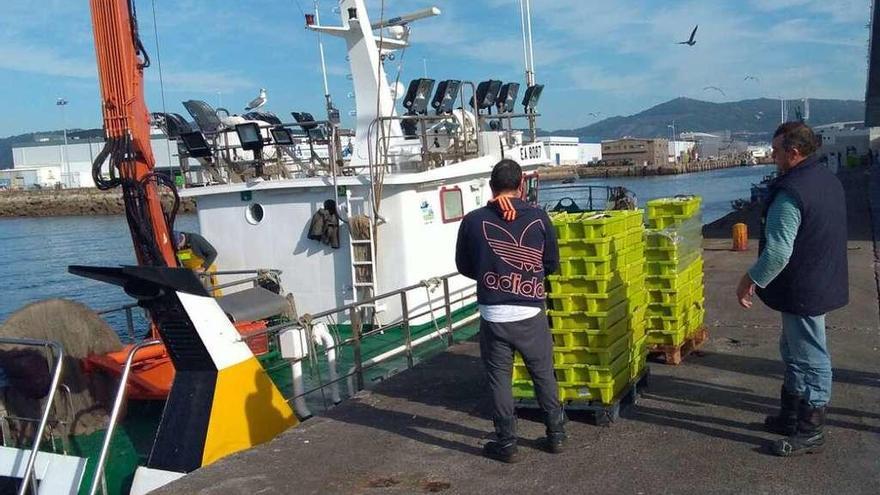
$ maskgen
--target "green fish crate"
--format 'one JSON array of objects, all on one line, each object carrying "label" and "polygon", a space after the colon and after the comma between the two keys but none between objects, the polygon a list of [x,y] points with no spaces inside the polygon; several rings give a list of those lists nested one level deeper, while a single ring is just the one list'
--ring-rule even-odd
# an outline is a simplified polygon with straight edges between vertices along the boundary
[{"label": "green fish crate", "polygon": [[686,274],[688,280],[693,279],[693,273],[688,271],[693,264],[700,256],[700,252],[693,252],[683,257],[675,260],[659,261],[655,260],[646,262],[646,271],[649,276],[669,276],[681,274]]},{"label": "green fish crate", "polygon": [[547,277],[550,287],[550,293],[558,295],[567,294],[596,294],[609,293],[624,285],[623,281],[617,271],[599,275],[577,275],[573,276],[551,275]]},{"label": "green fish crate", "polygon": [[631,231],[637,229],[644,229],[644,224],[643,220],[644,216],[644,210],[638,209],[636,210],[611,210],[604,212],[606,214],[612,217],[623,218],[625,219],[625,231]]},{"label": "green fish crate", "polygon": [[629,335],[625,334],[610,346],[604,348],[596,347],[573,347],[569,348],[559,347],[554,347],[553,352],[555,366],[581,365],[593,365],[606,366],[611,364],[624,353],[626,353],[630,345],[630,340]]},{"label": "green fish crate", "polygon": [[702,200],[700,196],[683,196],[685,197],[660,198],[648,201],[646,205],[647,217],[650,219],[665,217],[681,217],[688,218],[699,212]]},{"label": "green fish crate", "polygon": [[653,316],[649,313],[646,317],[647,326],[647,330],[649,334],[656,331],[669,332],[679,332],[683,334],[687,333],[689,324],[688,312],[678,316]]},{"label": "green fish crate", "polygon": [[662,345],[679,346],[685,341],[688,336],[687,332],[683,330],[663,330],[659,331],[649,331],[646,336],[648,345]]},{"label": "green fish crate", "polygon": [[[629,367],[625,367],[611,382],[589,384],[569,385],[558,384],[559,399],[564,403],[592,402],[597,401],[603,404],[611,404],[615,399],[629,384]],[[531,381],[513,381],[513,398],[518,399],[534,400],[535,396],[533,385]]]},{"label": "green fish crate", "polygon": [[702,284],[703,276],[703,261],[702,257],[698,257],[695,261],[681,271],[677,273],[666,275],[649,274],[646,279],[646,287],[649,291],[654,290],[679,290],[693,281],[697,281]]},{"label": "green fish crate", "polygon": [[559,293],[551,293],[547,295],[550,309],[558,311],[569,312],[581,311],[588,312],[593,312],[606,311],[610,309],[626,299],[626,291],[624,285],[620,285],[606,293],[587,294]]},{"label": "green fish crate", "polygon": [[647,323],[646,316],[647,306],[642,306],[631,311],[630,317],[628,321],[629,330],[631,331],[631,339],[635,341],[647,334]]},{"label": "green fish crate", "polygon": [[[679,289],[657,289],[648,291],[648,298],[650,303],[657,304],[684,304],[693,299],[695,295],[702,295],[702,289],[700,285],[696,284],[692,281],[688,281]],[[698,291],[694,288],[701,289]]]},{"label": "green fish crate", "polygon": [[658,317],[675,317],[688,318],[692,306],[703,307],[704,303],[704,299],[694,299],[693,294],[689,294],[689,296],[681,301],[673,304],[655,303],[648,304],[648,309],[647,314],[649,318]]},{"label": "green fish crate", "polygon": [[671,247],[650,247],[645,249],[645,258],[648,263],[657,262],[671,262],[689,264],[693,262],[699,254],[699,251],[686,251],[680,246],[673,246]]},{"label": "green fish crate", "polygon": [[626,265],[620,269],[620,277],[624,282],[628,282],[642,278],[645,274],[645,261],[640,259]]},{"label": "green fish crate", "polygon": [[560,258],[560,264],[559,275],[566,277],[580,276],[584,275],[591,276],[611,274],[619,270],[620,267],[625,265],[624,261],[625,257],[614,254],[600,257],[576,257]]},{"label": "green fish crate", "polygon": [[630,378],[633,379],[639,376],[646,366],[648,350],[647,334],[641,338],[629,349],[630,372]]},{"label": "green fish crate", "polygon": [[557,237],[560,241],[578,239],[598,239],[607,238],[626,232],[627,218],[620,215],[609,215],[603,212],[588,212],[586,213],[557,213],[551,215],[551,221],[557,233]]},{"label": "green fish crate", "polygon": [[614,237],[576,239],[558,240],[559,258],[598,258],[610,256],[623,251],[628,247],[626,243],[627,237],[624,235],[612,236]]},{"label": "green fish crate", "polygon": [[624,319],[627,313],[627,306],[626,301],[623,301],[606,311],[592,312],[571,312],[555,311],[551,310],[547,312],[550,317],[551,328],[556,329],[569,329],[574,330],[585,329],[604,330],[609,328],[620,320]]},{"label": "green fish crate", "polygon": [[608,347],[612,345],[623,336],[625,336],[630,330],[628,319],[622,319],[606,329],[599,330],[579,329],[575,330],[567,329],[550,329],[554,347],[570,348],[575,347]]},{"label": "green fish crate", "polygon": [[617,357],[611,364],[605,365],[577,365],[555,366],[554,370],[558,384],[568,386],[582,385],[604,383],[612,382],[620,372],[627,369],[629,362],[629,355],[625,352]]}]

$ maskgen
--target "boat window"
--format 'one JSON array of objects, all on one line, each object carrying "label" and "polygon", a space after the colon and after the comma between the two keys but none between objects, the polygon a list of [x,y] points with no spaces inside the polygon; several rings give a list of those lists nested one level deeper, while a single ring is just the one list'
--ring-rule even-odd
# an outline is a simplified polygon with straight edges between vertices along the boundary
[{"label": "boat window", "polygon": [[462,191],[459,187],[445,188],[440,189],[440,198],[442,217],[444,223],[448,223],[460,220],[464,216]]},{"label": "boat window", "polygon": [[255,225],[259,224],[262,220],[264,215],[264,211],[262,206],[258,203],[251,203],[247,208],[245,212],[246,219],[250,224]]}]

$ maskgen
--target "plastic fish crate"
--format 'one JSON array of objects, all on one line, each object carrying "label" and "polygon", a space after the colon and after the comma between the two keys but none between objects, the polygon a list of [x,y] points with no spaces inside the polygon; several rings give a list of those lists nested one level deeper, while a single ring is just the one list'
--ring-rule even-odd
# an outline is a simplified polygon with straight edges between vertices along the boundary
[{"label": "plastic fish crate", "polygon": [[651,219],[663,217],[690,217],[699,212],[702,200],[700,196],[688,196],[684,197],[660,198],[646,202],[647,217]]},{"label": "plastic fish crate", "polygon": [[605,365],[577,365],[555,366],[554,369],[557,381],[561,385],[580,385],[587,384],[606,383],[612,381],[620,371],[626,369],[629,362],[629,356],[626,352],[622,352],[612,363]]},{"label": "plastic fish crate", "polygon": [[643,226],[642,226],[628,230],[625,234],[626,241],[625,242],[626,246],[628,247],[645,244],[646,243],[646,239],[645,235],[646,231]]},{"label": "plastic fish crate", "polygon": [[674,246],[670,247],[650,247],[645,249],[645,258],[648,263],[655,262],[661,262],[692,263],[699,255],[699,251],[688,251],[681,246]]},{"label": "plastic fish crate", "polygon": [[703,259],[699,257],[682,271],[668,275],[648,275],[645,282],[647,290],[680,290],[691,282],[695,281],[702,284],[703,274]]},{"label": "plastic fish crate", "polygon": [[625,257],[615,254],[602,257],[581,257],[561,258],[559,274],[565,277],[584,275],[594,276],[595,275],[606,275],[618,270],[624,263]]},{"label": "plastic fish crate", "polygon": [[643,288],[630,295],[627,299],[628,307],[631,311],[638,307],[644,308],[647,303],[648,305],[648,291]]},{"label": "plastic fish crate", "polygon": [[665,289],[648,291],[648,298],[650,303],[655,304],[686,304],[686,301],[692,300],[694,298],[695,292],[692,288],[696,285],[692,282],[687,282],[681,289],[675,290],[669,290]]},{"label": "plastic fish crate", "polygon": [[688,336],[687,332],[683,330],[664,330],[662,331],[649,331],[647,334],[647,341],[648,345],[665,345],[678,346],[682,344]]},{"label": "plastic fish crate", "polygon": [[693,253],[686,258],[672,261],[648,261],[646,264],[646,270],[649,277],[658,276],[671,276],[681,274],[685,274],[687,281],[692,279],[692,273],[687,271],[687,267],[691,265],[697,258],[700,253]]},{"label": "plastic fish crate", "polygon": [[556,329],[590,329],[603,330],[608,328],[626,316],[627,310],[626,302],[623,301],[606,311],[596,312],[575,312],[547,311],[551,321],[551,328]]},{"label": "plastic fish crate", "polygon": [[590,294],[607,293],[612,291],[623,284],[623,281],[617,272],[610,272],[599,275],[576,275],[572,276],[556,275],[551,275],[547,277],[550,287],[550,293],[557,294]]},{"label": "plastic fish crate", "polygon": [[654,303],[648,305],[647,315],[649,318],[658,317],[688,318],[693,304],[701,308],[704,304],[704,300],[700,300],[694,299],[692,294],[680,302],[674,304]]},{"label": "plastic fish crate", "polygon": [[605,212],[608,216],[623,218],[625,219],[625,230],[629,231],[637,228],[642,229],[644,228],[643,217],[644,219],[644,210],[640,209],[635,210],[610,210]]},{"label": "plastic fish crate", "polygon": [[594,239],[607,238],[626,231],[626,217],[617,215],[609,215],[603,212],[589,212],[585,213],[559,213],[550,215],[559,240],[582,239]]},{"label": "plastic fish crate", "polygon": [[589,294],[581,294],[551,293],[547,295],[549,302],[549,306],[552,310],[567,312],[581,311],[590,312],[607,311],[627,298],[624,285],[620,285],[607,293]]},{"label": "plastic fish crate", "polygon": [[684,314],[677,316],[653,316],[649,314],[646,315],[647,332],[650,333],[658,331],[687,333],[689,329],[689,319],[688,314],[686,311]]},{"label": "plastic fish crate", "polygon": [[[565,385],[559,384],[558,388],[559,398],[563,403],[574,402],[590,402],[597,401],[603,404],[610,404],[629,384],[629,370],[627,365],[611,382],[580,385]],[[533,386],[531,381],[513,381],[513,398],[518,399],[534,399],[535,395]]]},{"label": "plastic fish crate", "polygon": [[645,262],[642,260],[638,260],[634,262],[626,265],[620,269],[620,277],[625,282],[629,282],[638,279],[643,278],[645,274]]},{"label": "plastic fish crate", "polygon": [[606,257],[622,251],[626,248],[626,236],[620,235],[618,236],[594,239],[571,239],[565,240],[559,239],[558,244],[559,254],[560,258],[593,258]]},{"label": "plastic fish crate", "polygon": [[612,345],[623,336],[624,336],[630,331],[628,319],[622,319],[606,329],[598,330],[580,329],[576,330],[556,329],[551,329],[551,334],[553,341],[554,347],[570,348],[573,347],[607,347]]},{"label": "plastic fish crate", "polygon": [[629,347],[630,339],[626,333],[610,346],[606,347],[557,347],[553,348],[554,366],[579,365],[595,365],[606,366],[612,364],[620,355],[625,353]]},{"label": "plastic fish crate", "polygon": [[679,226],[692,219],[692,216],[676,215],[672,216],[668,216],[653,218],[649,218],[647,222],[647,228],[652,229],[660,230],[673,228]]}]

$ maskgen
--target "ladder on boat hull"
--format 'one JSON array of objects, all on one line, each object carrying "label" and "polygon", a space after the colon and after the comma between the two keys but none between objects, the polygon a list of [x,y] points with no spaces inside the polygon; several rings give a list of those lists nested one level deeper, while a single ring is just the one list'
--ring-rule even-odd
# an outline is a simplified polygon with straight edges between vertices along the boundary
[{"label": "ladder on boat hull", "polygon": [[[375,215],[372,210],[369,197],[354,196],[349,188],[345,195],[350,241],[349,245],[350,249],[352,291],[353,301],[367,300],[378,295],[376,277],[377,273],[376,246],[374,235],[376,227]],[[372,321],[377,322],[376,313],[382,312],[383,308],[374,304],[363,305],[371,314],[364,315],[363,321],[367,322]]]}]

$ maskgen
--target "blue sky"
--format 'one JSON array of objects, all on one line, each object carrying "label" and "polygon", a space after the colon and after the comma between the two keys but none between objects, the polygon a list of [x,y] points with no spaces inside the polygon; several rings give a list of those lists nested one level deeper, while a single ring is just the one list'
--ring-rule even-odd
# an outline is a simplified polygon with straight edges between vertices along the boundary
[{"label": "blue sky", "polygon": [[[532,0],[537,78],[547,86],[540,106],[543,129],[575,128],[609,116],[631,114],[674,97],[683,96],[718,101],[758,97],[814,97],[860,99],[864,98],[870,0]],[[322,87],[316,37],[304,29],[300,7],[311,11],[312,0],[136,0],[142,37],[154,63],[146,78],[147,104],[152,111],[162,111],[158,64],[161,57],[166,110],[185,114],[181,100],[200,99],[238,111],[264,87],[270,96],[267,109],[287,117],[292,109],[322,114]],[[99,127],[101,116],[88,0],[10,0],[3,2],[0,29],[0,102],[5,114],[0,124],[0,136],[62,127],[62,116],[55,98],[67,98],[66,120],[69,127]],[[412,45],[402,59],[401,82],[421,77],[426,59],[429,78],[444,79],[523,81],[523,59],[518,0],[462,0],[446,1],[386,0],[387,17],[434,5],[440,7],[444,15],[413,24]],[[332,93],[344,116],[353,106],[343,42],[325,38]],[[323,23],[339,24],[335,0],[319,1]],[[673,44],[687,37],[694,24],[700,24],[696,47]],[[378,19],[380,1],[368,1],[373,19]],[[160,46],[157,52],[152,9],[155,5]],[[708,85],[721,87],[727,95],[702,89]],[[393,79],[400,58],[387,68]],[[760,80],[743,80],[747,74]]]}]

